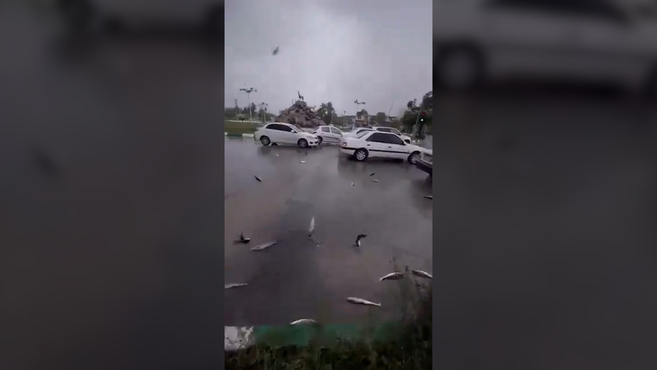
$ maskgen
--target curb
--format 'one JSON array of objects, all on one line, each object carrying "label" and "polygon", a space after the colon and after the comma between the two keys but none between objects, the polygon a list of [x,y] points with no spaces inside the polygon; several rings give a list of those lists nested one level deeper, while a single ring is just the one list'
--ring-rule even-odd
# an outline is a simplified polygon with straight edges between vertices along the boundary
[{"label": "curb", "polygon": [[347,340],[370,338],[370,340],[385,340],[396,336],[398,323],[384,323],[368,333],[364,327],[351,324],[309,325],[294,325],[247,327],[239,327],[229,326],[225,327],[225,351],[233,351],[245,349],[256,344],[273,347],[296,346],[306,346],[310,344],[311,340],[320,341],[328,345],[335,343],[338,339]]},{"label": "curb", "polygon": [[245,138],[253,138],[254,136],[254,134],[243,134],[231,133],[225,132],[224,135],[226,137]]}]

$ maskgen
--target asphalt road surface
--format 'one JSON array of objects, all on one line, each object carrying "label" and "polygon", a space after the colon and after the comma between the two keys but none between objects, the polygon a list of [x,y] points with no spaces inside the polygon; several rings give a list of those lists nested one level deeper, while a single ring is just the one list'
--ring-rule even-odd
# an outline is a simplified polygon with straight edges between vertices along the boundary
[{"label": "asphalt road surface", "polygon": [[[248,139],[225,139],[225,283],[249,283],[246,287],[227,290],[225,294],[225,325],[268,325],[285,324],[301,318],[311,318],[332,323],[353,323],[374,316],[396,315],[400,294],[398,281],[379,282],[380,277],[398,268],[408,267],[432,272],[432,201],[423,197],[431,193],[431,182],[425,173],[405,162],[374,161],[361,163],[338,157],[338,147],[324,146],[308,150],[292,147],[265,147]],[[383,304],[381,308],[370,308],[345,302],[350,295]],[[250,252],[250,247],[277,239],[278,244],[263,252]],[[307,237],[311,217],[315,218],[315,243]],[[253,240],[247,245],[233,243],[242,232]],[[356,235],[367,234],[360,249],[354,246]],[[263,181],[259,182],[254,178],[257,174]]]}]

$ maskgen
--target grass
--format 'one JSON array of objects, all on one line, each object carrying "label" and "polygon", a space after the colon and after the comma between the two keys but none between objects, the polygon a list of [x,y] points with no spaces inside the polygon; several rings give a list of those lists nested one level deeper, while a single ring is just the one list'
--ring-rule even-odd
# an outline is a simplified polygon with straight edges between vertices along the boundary
[{"label": "grass", "polygon": [[255,132],[258,127],[258,124],[245,121],[246,122],[234,121],[224,120],[224,129],[226,133],[233,134],[251,134]]},{"label": "grass", "polygon": [[[332,339],[328,342],[319,337],[311,339],[310,344],[302,347],[298,346],[276,347],[261,344],[257,344],[247,349],[226,353],[225,369],[342,369],[349,370],[360,369],[432,369],[432,322],[431,287],[419,284],[417,280],[407,277],[400,281],[400,293],[399,300],[401,317],[393,332],[384,339],[371,339],[372,328],[365,328],[364,335],[357,339]],[[316,331],[321,334],[321,329]]]}]

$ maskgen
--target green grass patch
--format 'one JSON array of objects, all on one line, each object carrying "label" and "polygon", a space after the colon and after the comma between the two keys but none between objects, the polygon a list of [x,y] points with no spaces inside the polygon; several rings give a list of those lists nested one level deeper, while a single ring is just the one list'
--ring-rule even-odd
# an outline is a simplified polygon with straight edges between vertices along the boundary
[{"label": "green grass patch", "polygon": [[259,126],[259,125],[255,123],[235,121],[228,121],[224,120],[224,131],[230,134],[253,134]]},{"label": "green grass patch", "polygon": [[256,344],[247,349],[226,353],[225,369],[343,369],[348,370],[363,369],[432,369],[432,338],[431,285],[423,285],[419,279],[408,277],[399,282],[401,295],[399,295],[400,321],[383,325],[371,323],[358,328],[352,325],[316,325],[308,327],[262,328],[260,333],[256,332]]}]

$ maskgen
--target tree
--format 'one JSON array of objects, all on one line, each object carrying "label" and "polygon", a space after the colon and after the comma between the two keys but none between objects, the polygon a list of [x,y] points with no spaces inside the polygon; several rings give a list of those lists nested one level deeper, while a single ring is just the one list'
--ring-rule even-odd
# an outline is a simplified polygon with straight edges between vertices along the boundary
[{"label": "tree", "polygon": [[331,102],[327,102],[329,103],[322,103],[315,113],[327,124],[331,123],[331,117],[335,118],[335,110]]},{"label": "tree", "polygon": [[254,115],[257,111],[257,108],[255,103],[251,103],[251,111]]},{"label": "tree", "polygon": [[382,125],[386,123],[387,117],[385,113],[383,112],[379,112],[375,115],[374,120],[374,121],[380,125]]},{"label": "tree", "polygon": [[357,113],[359,114],[357,115],[362,116],[369,116],[368,112],[364,109],[363,109]]}]

